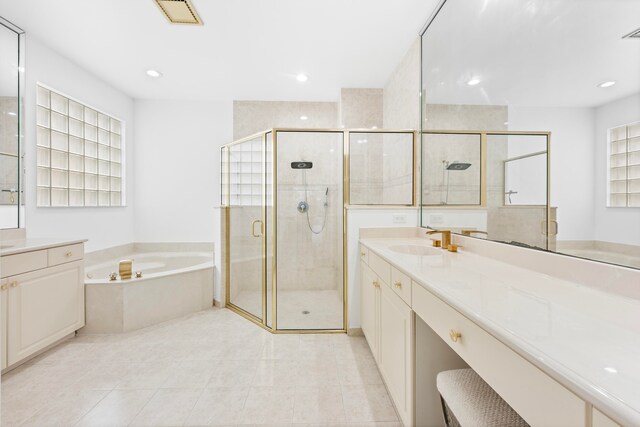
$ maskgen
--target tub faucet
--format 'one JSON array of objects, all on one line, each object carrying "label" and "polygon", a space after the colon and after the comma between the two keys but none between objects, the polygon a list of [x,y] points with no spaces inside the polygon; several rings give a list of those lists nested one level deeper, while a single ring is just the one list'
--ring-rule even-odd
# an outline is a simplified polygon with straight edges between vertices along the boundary
[{"label": "tub faucet", "polygon": [[130,260],[121,260],[119,263],[119,272],[120,278],[121,280],[130,279],[132,275],[132,264],[133,260],[129,259]]},{"label": "tub faucet", "polygon": [[447,250],[451,244],[451,231],[449,230],[430,230],[426,232],[426,235],[439,234],[443,235],[442,236],[442,240],[441,244],[442,248],[443,249]]}]

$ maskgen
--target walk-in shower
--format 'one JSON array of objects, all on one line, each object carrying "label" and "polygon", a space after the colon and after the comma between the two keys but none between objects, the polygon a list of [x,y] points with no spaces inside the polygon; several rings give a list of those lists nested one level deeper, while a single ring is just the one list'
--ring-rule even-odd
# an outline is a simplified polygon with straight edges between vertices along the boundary
[{"label": "walk-in shower", "polygon": [[345,269],[344,264],[345,243],[345,193],[344,189],[345,151],[345,135],[344,131],[286,130],[273,129],[232,143],[222,148],[222,194],[226,235],[226,303],[232,309],[250,319],[274,331],[346,331]]}]

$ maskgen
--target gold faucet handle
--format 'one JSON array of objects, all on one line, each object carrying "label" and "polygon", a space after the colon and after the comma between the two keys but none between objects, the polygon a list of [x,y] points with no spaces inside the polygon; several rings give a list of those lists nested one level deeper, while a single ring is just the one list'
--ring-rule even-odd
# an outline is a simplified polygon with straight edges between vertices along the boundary
[{"label": "gold faucet handle", "polygon": [[449,252],[453,252],[454,253],[458,252],[458,249],[462,247],[461,245],[453,244],[449,244],[447,248],[446,248]]},{"label": "gold faucet handle", "polygon": [[432,239],[432,245],[433,247],[437,247],[437,248],[441,247],[441,240],[437,239]]}]

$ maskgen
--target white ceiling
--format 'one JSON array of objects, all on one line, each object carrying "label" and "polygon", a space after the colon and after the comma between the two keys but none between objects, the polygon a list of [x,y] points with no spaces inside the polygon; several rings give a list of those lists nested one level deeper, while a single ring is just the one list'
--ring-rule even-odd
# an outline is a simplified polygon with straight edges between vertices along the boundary
[{"label": "white ceiling", "polygon": [[[448,0],[426,35],[423,52],[427,102],[449,104],[484,104],[505,105],[594,107],[640,91],[640,39],[621,39],[624,35],[640,27],[640,0]],[[600,82],[616,80],[617,85],[605,89],[596,87]],[[478,77],[481,81],[479,85],[469,87],[466,83],[471,77]]]},{"label": "white ceiling", "polygon": [[[152,0],[0,0],[0,15],[24,29],[28,37],[33,36],[79,65],[135,98],[191,99],[314,100],[336,101],[341,87],[382,87],[436,5],[436,0],[192,0],[205,26],[170,25]],[[153,81],[144,73],[147,68],[158,69],[165,76]],[[294,80],[297,73],[307,73],[310,79],[305,85]]]}]

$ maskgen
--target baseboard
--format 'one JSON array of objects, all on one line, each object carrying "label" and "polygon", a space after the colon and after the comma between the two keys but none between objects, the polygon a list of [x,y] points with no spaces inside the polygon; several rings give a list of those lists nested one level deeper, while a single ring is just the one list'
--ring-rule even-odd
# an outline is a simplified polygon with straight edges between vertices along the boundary
[{"label": "baseboard", "polygon": [[363,328],[348,328],[347,331],[347,335],[352,336],[364,336],[362,329]]},{"label": "baseboard", "polygon": [[221,301],[214,299],[213,304],[216,307],[220,308],[224,307],[224,305]]}]

